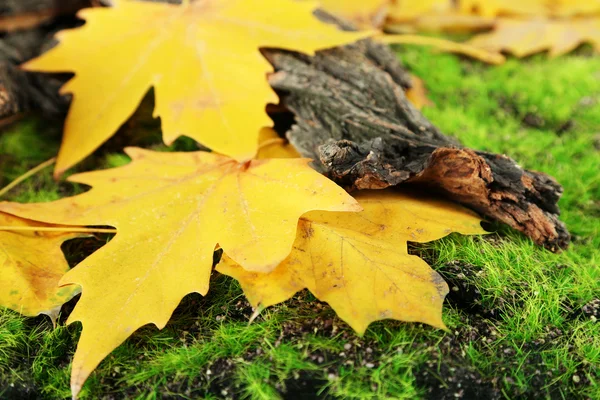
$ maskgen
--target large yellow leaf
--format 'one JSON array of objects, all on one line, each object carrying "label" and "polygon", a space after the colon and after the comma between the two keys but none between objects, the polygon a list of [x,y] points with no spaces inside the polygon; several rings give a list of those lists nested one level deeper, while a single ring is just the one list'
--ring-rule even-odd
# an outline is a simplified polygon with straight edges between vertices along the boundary
[{"label": "large yellow leaf", "polygon": [[79,288],[73,285],[62,287],[58,286],[59,280],[70,269],[61,250],[62,243],[66,241],[83,235],[74,233],[38,232],[15,230],[24,227],[37,226],[52,227],[52,225],[45,224],[20,218],[12,215],[0,212],[0,225],[16,228],[12,231],[0,231],[0,306],[10,308],[27,316],[48,315],[54,323],[62,305],[78,293]]},{"label": "large yellow leaf", "polygon": [[567,53],[583,43],[588,42],[594,45],[597,51],[600,51],[600,17],[588,17],[568,20],[556,20],[541,18],[529,20],[507,19],[500,19],[493,32],[479,35],[470,40],[467,44],[491,51],[507,51],[518,57],[522,57],[545,50],[550,50],[550,56],[556,56]]},{"label": "large yellow leaf", "polygon": [[289,257],[271,273],[260,273],[244,270],[225,253],[217,269],[239,281],[253,307],[266,307],[287,300],[298,291],[307,288],[320,300],[328,302],[338,315],[361,335],[372,321],[390,318],[406,321],[417,321],[444,328],[441,316],[442,302],[449,289],[443,279],[420,258],[408,254],[407,241],[424,242],[438,239],[452,232],[467,234],[481,234],[486,232],[480,227],[480,219],[473,213],[455,204],[408,192],[378,191],[364,191],[355,196],[364,209],[361,213],[310,212],[301,217],[293,250]]},{"label": "large yellow leaf", "polygon": [[306,159],[285,159],[255,160],[241,165],[227,157],[205,152],[181,153],[161,153],[132,148],[127,151],[134,161],[123,167],[71,176],[70,180],[92,186],[91,190],[81,195],[52,202],[34,204],[0,203],[0,210],[40,221],[81,225],[106,225],[118,228],[115,238],[68,273],[60,282],[79,284],[82,288],[82,296],[68,322],[82,321],[83,330],[73,362],[72,377],[72,391],[76,396],[85,380],[102,359],[142,325],[153,323],[160,328],[164,327],[176,306],[185,295],[192,292],[205,294],[208,289],[214,250],[217,244],[235,260],[249,270],[270,272],[291,252],[299,217],[309,210],[356,211],[362,209],[343,189],[308,167]]},{"label": "large yellow leaf", "polygon": [[164,140],[167,145],[181,135],[190,136],[211,149],[239,160],[251,159],[256,152],[259,128],[270,123],[264,107],[269,102],[277,102],[277,97],[267,83],[266,74],[273,69],[259,51],[259,47],[277,47],[312,53],[316,50],[348,43],[368,36],[369,32],[342,32],[334,26],[321,23],[312,15],[317,3],[286,0],[203,0],[184,5],[131,1],[122,1],[112,8],[95,8],[84,10],[79,15],[87,21],[83,27],[59,33],[60,44],[42,56],[25,64],[26,69],[51,72],[74,72],[75,76],[62,89],[62,93],[73,93],[74,98],[66,122],[63,142],[55,170],[59,174],[88,155],[112,135],[132,113],[150,87],[154,87],[156,98],[155,115],[161,117]]}]

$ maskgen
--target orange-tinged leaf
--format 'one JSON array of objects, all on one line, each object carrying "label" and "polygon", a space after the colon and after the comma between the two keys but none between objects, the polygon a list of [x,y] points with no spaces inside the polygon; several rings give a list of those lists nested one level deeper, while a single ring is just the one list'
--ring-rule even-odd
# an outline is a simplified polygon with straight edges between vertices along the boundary
[{"label": "orange-tinged leaf", "polygon": [[357,211],[361,209],[357,202],[342,189],[309,167],[307,159],[283,159],[255,160],[241,165],[231,158],[208,152],[178,153],[162,153],[133,148],[126,150],[133,161],[124,167],[75,175],[69,180],[93,186],[91,190],[80,195],[48,203],[26,204],[0,202],[0,210],[46,222],[115,227],[117,231],[115,238],[68,273],[60,282],[77,284],[82,287],[82,296],[68,322],[81,321],[84,329],[73,361],[71,389],[76,396],[84,382],[99,362],[138,328],[149,323],[164,327],[175,307],[186,294],[193,292],[205,294],[208,288],[214,250],[217,244],[235,260],[249,270],[269,272],[288,256],[292,248],[299,216],[310,210]]},{"label": "orange-tinged leaf", "polygon": [[414,75],[411,75],[411,87],[405,93],[407,98],[416,108],[420,110],[425,106],[433,105],[432,101],[427,97],[427,90],[423,81],[418,77]]},{"label": "orange-tinged leaf", "polygon": [[[59,280],[70,269],[61,250],[61,243],[83,235],[77,233],[53,232],[14,231],[0,230],[0,306],[10,308],[27,316],[48,315],[54,323],[62,305],[79,292],[79,288],[73,285],[58,287]],[[0,212],[0,226],[5,226],[17,228],[22,227],[41,226],[50,227],[50,225],[24,219],[8,214]]]},{"label": "orange-tinged leaf", "polygon": [[289,257],[271,273],[258,273],[245,270],[224,253],[217,270],[238,280],[253,307],[266,307],[287,300],[298,291],[307,288],[320,300],[328,302],[338,315],[361,335],[372,321],[389,318],[426,323],[439,328],[445,327],[441,317],[442,303],[449,289],[442,278],[420,258],[408,254],[407,241],[424,242],[438,239],[452,232],[467,234],[484,234],[479,218],[473,213],[452,203],[409,192],[377,191],[364,191],[355,196],[364,209],[361,213],[310,212],[301,217],[293,250]]},{"label": "orange-tinged leaf", "polygon": [[600,52],[600,17],[572,18],[570,20],[538,18],[530,20],[508,19],[500,19],[493,32],[479,35],[470,40],[467,44],[491,51],[507,51],[518,57],[522,57],[549,49],[551,56],[558,56],[569,52],[584,42],[588,42],[595,46],[596,50]]},{"label": "orange-tinged leaf", "polygon": [[181,5],[135,1],[123,1],[111,8],[95,8],[84,10],[79,15],[87,21],[82,27],[59,33],[60,44],[40,57],[24,64],[28,70],[52,72],[74,72],[75,76],[62,89],[62,93],[73,93],[74,98],[65,125],[64,136],[56,167],[57,175],[88,155],[112,135],[132,113],[150,87],[154,87],[156,98],[155,115],[161,117],[164,141],[169,144],[181,135],[188,135],[213,150],[240,160],[250,159],[256,154],[259,129],[271,123],[264,109],[268,102],[277,102],[277,97],[268,84],[265,75],[273,69],[259,51],[260,46],[291,49],[311,54],[316,50],[348,43],[369,36],[370,32],[344,32],[331,25],[320,23],[312,13],[318,3],[287,0],[203,0]]}]

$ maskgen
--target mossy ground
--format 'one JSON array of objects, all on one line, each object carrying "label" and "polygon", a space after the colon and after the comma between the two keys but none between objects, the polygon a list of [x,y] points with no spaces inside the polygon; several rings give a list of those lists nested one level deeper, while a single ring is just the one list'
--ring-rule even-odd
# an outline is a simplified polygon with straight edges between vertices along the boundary
[{"label": "mossy ground", "polygon": [[[448,280],[451,290],[443,311],[449,333],[418,324],[384,321],[373,324],[364,337],[359,339],[329,308],[304,292],[286,303],[266,310],[249,326],[247,322],[252,311],[235,281],[215,274],[208,296],[188,295],[163,331],[144,326],[104,361],[87,383],[81,397],[90,399],[219,398],[275,399],[344,398],[517,399],[521,398],[600,399],[600,259],[600,58],[591,58],[586,48],[564,58],[550,59],[542,55],[493,67],[426,49],[409,47],[401,50],[403,61],[413,72],[424,79],[434,104],[423,112],[446,133],[457,136],[466,146],[511,155],[524,167],[547,172],[564,184],[565,192],[561,201],[562,217],[575,237],[570,249],[557,255],[533,245],[527,238],[503,226],[494,226],[497,232],[486,237],[452,237],[413,248]],[[63,326],[69,303],[56,330],[45,317],[25,318],[12,311],[0,311],[0,399],[69,398],[69,365],[81,326]],[[55,154],[60,141],[60,130],[41,121],[27,120],[0,132],[0,186]],[[7,199],[24,202],[53,200],[65,194],[85,190],[67,183],[55,184],[47,170],[14,189]],[[77,169],[82,170],[120,165],[128,161],[118,150],[125,144],[155,144],[159,138],[144,139],[133,133],[140,127],[132,124]],[[80,243],[71,242],[64,248],[73,264],[99,243],[89,240]],[[190,148],[190,142],[177,142],[180,149]]]}]

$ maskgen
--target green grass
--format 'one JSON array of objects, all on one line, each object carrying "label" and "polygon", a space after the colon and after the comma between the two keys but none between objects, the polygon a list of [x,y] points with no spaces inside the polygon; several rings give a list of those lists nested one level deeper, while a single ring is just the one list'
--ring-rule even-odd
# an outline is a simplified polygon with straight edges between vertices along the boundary
[{"label": "green grass", "polygon": [[[252,312],[235,281],[216,275],[206,298],[194,294],[185,298],[164,331],[145,326],[105,360],[86,384],[82,398],[165,398],[239,398],[256,399],[333,397],[359,399],[451,398],[462,394],[463,398],[600,398],[600,325],[588,311],[600,292],[600,58],[589,57],[584,50],[564,58],[550,59],[543,55],[521,60],[510,59],[505,65],[494,67],[416,47],[403,47],[401,57],[410,70],[425,80],[434,104],[423,112],[446,133],[458,137],[466,146],[510,155],[526,168],[544,171],[556,177],[566,188],[560,203],[563,218],[576,240],[563,254],[552,254],[507,227],[495,226],[498,232],[483,238],[454,236],[413,248],[450,282],[451,296],[443,311],[448,333],[417,324],[383,321],[372,325],[363,338],[359,338],[324,305],[305,292],[286,303],[266,310],[251,326],[246,323]],[[31,319],[6,310],[0,312],[0,398],[69,398],[69,365],[81,326],[53,327],[44,317]],[[3,184],[55,154],[60,140],[58,129],[46,129],[40,121],[28,120],[0,133],[0,155],[11,154],[0,162]],[[17,201],[47,201],[85,189],[65,183],[55,185],[48,170],[12,190],[8,198]],[[107,144],[98,154],[77,167],[81,170],[123,165],[128,159],[118,151],[121,145],[135,143],[165,149],[156,142],[125,134],[126,138]],[[194,146],[185,140],[174,147],[186,151]],[[65,247],[76,254],[76,244]]]}]

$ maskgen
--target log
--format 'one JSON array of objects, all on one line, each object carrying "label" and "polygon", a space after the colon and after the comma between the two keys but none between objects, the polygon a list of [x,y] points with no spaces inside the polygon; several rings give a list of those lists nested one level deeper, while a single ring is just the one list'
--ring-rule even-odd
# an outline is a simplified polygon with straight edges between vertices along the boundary
[{"label": "log", "polygon": [[[57,22],[51,19],[63,13],[72,13],[89,4],[87,0],[8,0],[0,8],[0,31],[3,27],[2,18],[13,21],[25,16],[39,13],[48,17],[38,21],[35,26],[25,30],[18,30],[4,34],[0,40],[0,126],[3,122],[14,120],[17,116],[32,111],[38,111],[49,117],[58,118],[64,116],[69,103],[68,98],[58,94],[58,90],[65,81],[65,77],[27,72],[19,69],[19,65],[33,58],[54,46],[57,42],[52,39],[53,33],[61,29],[73,27],[81,23],[73,18]],[[43,26],[36,26],[42,22],[47,23]]]},{"label": "log", "polygon": [[0,6],[0,31],[13,31],[32,28],[41,24],[49,21],[58,16],[62,15],[71,14],[83,7],[91,5],[88,0],[3,0]]},{"label": "log", "polygon": [[276,71],[268,79],[282,100],[279,108],[293,113],[294,123],[284,134],[303,156],[315,159],[315,167],[349,190],[381,189],[402,184],[425,186],[490,218],[503,222],[527,235],[537,243],[553,251],[565,248],[570,240],[569,232],[560,220],[557,202],[564,190],[552,177],[539,172],[524,170],[513,160],[507,156],[464,148],[454,139],[444,135],[406,100],[405,90],[410,84],[405,70],[388,47],[368,40],[352,45],[319,52],[313,57],[291,51],[267,50],[263,52]]},{"label": "log", "polygon": [[[563,189],[553,178],[539,172],[524,170],[513,160],[507,156],[464,148],[454,139],[445,135],[409,103],[404,92],[410,86],[410,76],[390,48],[367,39],[355,44],[319,52],[314,56],[274,49],[263,49],[263,53],[276,70],[269,77],[269,82],[280,97],[280,105],[268,108],[278,130],[306,157],[314,158],[314,167],[349,190],[381,189],[402,184],[425,186],[469,207],[492,219],[503,222],[529,236],[537,243],[553,251],[566,247],[571,239],[567,229],[559,219],[558,201]],[[35,74],[24,77],[14,71],[14,61],[8,61],[7,73],[0,72],[0,116],[5,118],[28,109],[38,110],[45,114],[55,114],[66,110],[67,99],[58,95],[56,90],[61,80],[47,75]],[[35,54],[45,46],[27,39],[19,45],[21,54]]]}]

